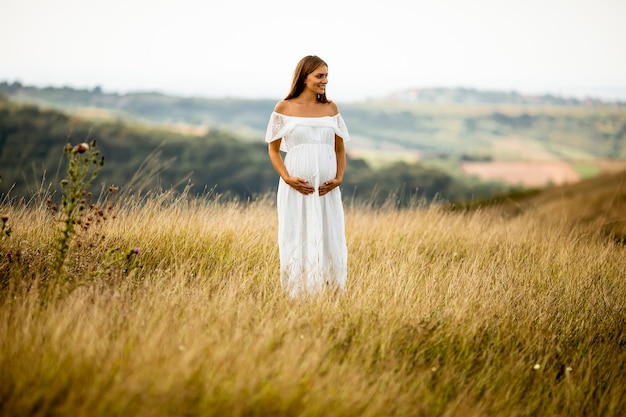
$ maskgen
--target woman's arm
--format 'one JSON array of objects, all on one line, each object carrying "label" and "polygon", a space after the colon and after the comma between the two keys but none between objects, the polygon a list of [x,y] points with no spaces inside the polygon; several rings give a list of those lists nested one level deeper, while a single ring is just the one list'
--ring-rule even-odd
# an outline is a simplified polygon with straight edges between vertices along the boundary
[{"label": "woman's arm", "polygon": [[305,179],[297,177],[291,177],[286,168],[280,154],[280,147],[281,139],[279,139],[268,143],[268,152],[270,160],[275,170],[278,174],[287,184],[301,193],[307,195],[314,192],[314,187],[308,183]]},{"label": "woman's arm", "polygon": [[336,135],[335,136],[335,150],[337,167],[336,174],[335,178],[327,181],[319,187],[319,192],[320,196],[325,195],[333,189],[341,185],[342,183],[346,165],[346,159],[345,148],[344,143],[342,138]]},{"label": "woman's arm", "polygon": [[335,135],[335,149],[337,161],[337,171],[336,180],[337,178],[340,182],[339,186],[342,182],[346,166],[346,156],[344,143],[343,139]]}]

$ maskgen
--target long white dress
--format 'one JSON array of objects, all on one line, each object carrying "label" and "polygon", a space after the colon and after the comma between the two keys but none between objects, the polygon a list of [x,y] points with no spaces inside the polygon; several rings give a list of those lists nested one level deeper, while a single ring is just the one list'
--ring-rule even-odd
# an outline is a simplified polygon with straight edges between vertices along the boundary
[{"label": "long white dress", "polygon": [[349,133],[341,115],[318,117],[302,117],[288,116],[273,112],[268,125],[266,135],[266,143],[281,139],[280,150],[285,152],[284,163],[290,176],[302,177],[315,187],[315,193],[305,195],[297,191],[280,179],[277,194],[278,228],[278,241],[280,257],[280,276],[281,284],[292,297],[317,293],[326,288],[344,290],[347,277],[347,260],[348,256],[345,236],[344,215],[340,188],[336,187],[324,196],[319,196],[318,187],[328,180],[335,178],[337,167],[335,148],[335,135],[345,142],[350,141]]}]

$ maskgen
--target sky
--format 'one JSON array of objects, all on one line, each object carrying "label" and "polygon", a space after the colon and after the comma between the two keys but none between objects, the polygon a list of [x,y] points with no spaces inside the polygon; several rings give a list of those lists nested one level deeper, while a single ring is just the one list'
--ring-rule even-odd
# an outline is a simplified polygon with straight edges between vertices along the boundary
[{"label": "sky", "polygon": [[38,86],[100,87],[106,92],[156,91],[185,96],[281,99],[287,94],[296,63],[305,55],[318,55],[329,64],[328,97],[338,102],[376,98],[411,88],[456,87],[626,99],[626,0],[220,0],[0,0],[0,80]]}]

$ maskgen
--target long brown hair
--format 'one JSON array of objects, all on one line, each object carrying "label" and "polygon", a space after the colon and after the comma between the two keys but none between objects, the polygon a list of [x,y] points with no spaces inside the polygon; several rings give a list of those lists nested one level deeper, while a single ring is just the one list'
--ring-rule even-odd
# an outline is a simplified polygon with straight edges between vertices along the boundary
[{"label": "long brown hair", "polygon": [[[328,66],[324,60],[314,55],[308,55],[301,59],[297,65],[293,76],[292,85],[289,93],[285,98],[285,100],[296,98],[304,91],[305,85],[305,81],[308,75],[315,71],[319,67],[323,65]],[[326,103],[331,101],[327,99],[325,91],[324,94],[317,94],[317,102]]]}]

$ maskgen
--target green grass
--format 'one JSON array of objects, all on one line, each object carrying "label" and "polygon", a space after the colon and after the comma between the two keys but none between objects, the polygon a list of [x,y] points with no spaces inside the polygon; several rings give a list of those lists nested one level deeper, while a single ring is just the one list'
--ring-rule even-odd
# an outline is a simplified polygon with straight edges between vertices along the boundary
[{"label": "green grass", "polygon": [[595,163],[589,162],[583,162],[579,163],[573,163],[571,166],[579,176],[582,179],[590,178],[600,174],[602,170]]}]

